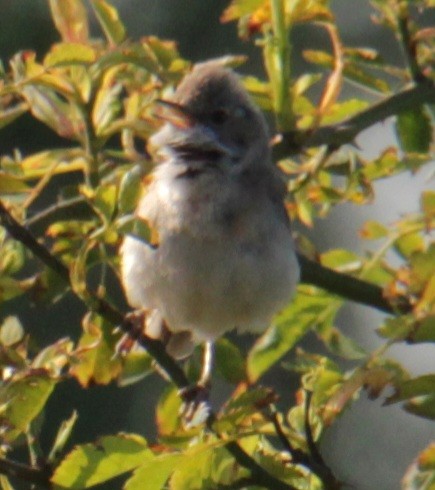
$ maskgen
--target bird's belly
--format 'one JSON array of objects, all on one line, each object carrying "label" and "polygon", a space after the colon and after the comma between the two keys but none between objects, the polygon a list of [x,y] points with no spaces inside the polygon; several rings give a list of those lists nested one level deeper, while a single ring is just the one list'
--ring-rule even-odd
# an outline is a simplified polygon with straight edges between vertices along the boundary
[{"label": "bird's belly", "polygon": [[172,330],[191,330],[196,341],[211,340],[234,328],[244,331],[262,331],[269,325],[272,316],[288,302],[298,280],[298,266],[292,247],[290,238],[273,243],[264,244],[234,243],[229,240],[214,241],[198,240],[178,236],[169,239],[160,245],[158,252],[158,260],[152,264],[153,290],[151,301],[153,307],[158,308]]}]

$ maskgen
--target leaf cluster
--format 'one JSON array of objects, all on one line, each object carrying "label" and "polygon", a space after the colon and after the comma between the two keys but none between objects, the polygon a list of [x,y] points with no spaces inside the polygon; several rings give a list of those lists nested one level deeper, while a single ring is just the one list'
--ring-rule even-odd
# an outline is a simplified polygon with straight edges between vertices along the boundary
[{"label": "leaf cluster", "polygon": [[[127,232],[152,242],[152,230],[134,216],[134,209],[152,164],[145,142],[161,123],[154,115],[154,100],[170,95],[191,64],[178,53],[175,42],[148,37],[133,42],[127,38],[125,27],[109,0],[49,0],[51,15],[60,38],[40,60],[31,50],[14,55],[0,79],[0,130],[27,112],[66,141],[67,145],[28,155],[0,155],[0,300],[6,302],[21,295],[49,304],[73,293],[87,306],[80,339],[60,339],[35,354],[18,317],[4,318],[0,331],[0,366],[1,488],[12,489],[11,476],[52,488],[89,488],[126,474],[125,489],[263,488],[306,489],[339,488],[339,483],[316,449],[326,431],[363,390],[376,399],[390,388],[385,404],[401,403],[405,411],[431,420],[435,418],[435,375],[413,377],[385,354],[396,343],[433,343],[435,339],[435,246],[431,238],[435,224],[435,191],[426,191],[421,195],[420,210],[389,225],[370,219],[360,231],[361,238],[380,245],[364,257],[343,248],[320,253],[304,235],[298,238],[300,253],[336,274],[377,286],[390,306],[390,315],[376,328],[385,343],[377,352],[366,352],[337,327],[337,316],[346,300],[332,287],[324,289],[313,281],[299,285],[297,296],[245,355],[231,340],[221,338],[216,345],[216,371],[233,389],[218,413],[196,427],[186,427],[180,415],[181,402],[175,387],[195,381],[199,368],[199,350],[183,367],[168,385],[156,405],[157,441],[148,441],[136,434],[115,434],[71,448],[69,443],[77,413],[62,424],[49,454],[33,458],[28,467],[6,459],[16,442],[25,438],[33,455],[37,421],[54,389],[67,378],[73,378],[84,388],[115,382],[121,387],[160,372],[155,361],[164,362],[148,340],[148,351],[121,336],[113,319],[117,298],[109,297],[108,279],[119,278],[117,248]],[[376,182],[404,172],[416,173],[433,160],[435,84],[435,32],[420,23],[426,12],[435,7],[433,1],[377,0],[372,2],[381,28],[390,29],[403,49],[406,67],[391,66],[373,48],[344,46],[328,0],[232,0],[222,15],[222,22],[237,22],[240,36],[257,44],[263,55],[266,80],[247,76],[242,82],[260,107],[274,116],[276,158],[288,185],[288,213],[308,227],[342,203],[369,204],[376,198]],[[317,70],[299,75],[292,73],[290,33],[297,23],[328,32],[330,48],[302,53]],[[360,131],[393,114],[398,142],[370,160],[350,144]],[[259,382],[271,369],[295,372],[301,380],[293,406],[277,411],[277,394]],[[402,480],[405,489],[431,489],[435,483],[435,449],[432,444],[419,455]],[[307,333],[314,333],[324,345],[324,354],[304,352],[297,344]],[[57,197],[41,211],[34,211],[49,187],[56,187]],[[89,37],[89,16],[92,11],[99,24],[102,38]],[[347,83],[357,84],[361,95],[346,99],[341,88]],[[221,60],[231,66],[242,62],[239,56]],[[392,251],[400,259],[395,266],[386,259]],[[314,98],[312,87],[321,87],[319,101]],[[36,265],[31,253],[45,262],[45,266]],[[292,350],[291,363],[281,361]],[[359,301],[369,303],[362,289]],[[40,241],[29,241],[28,230]],[[36,252],[35,242],[47,252]],[[343,358],[351,368],[341,368]]]}]

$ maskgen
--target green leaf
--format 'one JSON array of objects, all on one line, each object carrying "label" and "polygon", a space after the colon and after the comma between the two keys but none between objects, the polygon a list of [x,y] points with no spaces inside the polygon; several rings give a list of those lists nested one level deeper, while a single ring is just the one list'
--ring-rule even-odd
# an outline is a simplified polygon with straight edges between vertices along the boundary
[{"label": "green leaf", "polygon": [[31,189],[23,180],[23,179],[12,175],[6,174],[0,170],[0,194],[4,195],[25,193],[30,191]]},{"label": "green leaf", "polygon": [[404,404],[403,408],[408,412],[423,418],[431,420],[435,420],[435,393],[430,395],[422,396],[411,399],[406,403]]},{"label": "green leaf", "polygon": [[225,380],[233,384],[237,384],[245,380],[246,380],[246,370],[245,361],[241,352],[234,344],[227,339],[223,338],[219,338],[215,344],[215,362],[217,370]]},{"label": "green leaf", "polygon": [[36,277],[30,278],[28,279],[18,280],[8,276],[0,274],[0,302],[9,300],[21,295],[33,287],[37,279]]},{"label": "green leaf", "polygon": [[28,428],[29,423],[37,417],[45,405],[55,386],[56,381],[50,377],[46,371],[41,369],[41,370],[30,371],[24,374],[1,387],[0,392],[0,405],[2,408],[2,416],[5,421],[3,424],[5,430],[2,435],[3,439],[8,442],[12,441]]},{"label": "green leaf", "polygon": [[416,378],[408,379],[404,381],[400,384],[395,386],[395,394],[388,398],[388,403],[395,403],[416,397],[426,396],[428,395],[435,396],[435,374],[429,374],[427,375],[423,375]]},{"label": "green leaf", "polygon": [[368,221],[364,223],[364,224],[359,233],[362,238],[369,240],[375,240],[387,237],[388,235],[388,228],[376,221]]},{"label": "green leaf", "polygon": [[97,136],[105,136],[111,127],[111,125],[120,113],[122,106],[120,99],[120,94],[122,89],[122,85],[116,81],[116,75],[119,70],[117,69],[111,69],[104,78],[103,82],[96,94],[95,101],[92,112],[92,120]]},{"label": "green leaf", "polygon": [[143,189],[142,181],[144,174],[144,172],[141,165],[135,164],[129,171],[125,172],[121,180],[118,198],[118,205],[120,214],[132,213],[136,208],[138,201]]},{"label": "green leaf", "polygon": [[78,345],[78,349],[75,354],[77,361],[71,366],[70,373],[79,381],[82,386],[86,387],[93,383],[105,385],[116,379],[121,371],[122,366],[119,357],[114,355],[115,349],[119,336],[114,335],[112,326],[96,314],[87,314],[83,321],[83,333]]},{"label": "green leaf", "polygon": [[53,464],[63,450],[68,441],[70,437],[76,422],[78,418],[78,413],[74,410],[70,418],[62,422],[59,428],[54,442],[52,448],[48,457],[48,461]]},{"label": "green leaf", "polygon": [[91,487],[133,470],[145,462],[154,459],[154,455],[148,447],[145,439],[137,435],[131,434],[121,434],[114,436],[107,436],[102,438],[95,443],[78,446],[71,451],[56,469],[51,479],[52,483],[68,489],[82,489]]},{"label": "green leaf", "polygon": [[321,263],[325,266],[336,270],[342,272],[354,272],[362,268],[362,261],[360,257],[354,253],[348,250],[344,249],[334,249],[336,250],[331,250],[321,255]]},{"label": "green leaf", "polygon": [[330,328],[322,337],[327,345],[331,352],[344,358],[352,360],[361,359],[365,358],[367,354],[356,342],[349,337],[345,335],[339,330],[335,328]]},{"label": "green leaf", "polygon": [[28,103],[33,116],[48,126],[61,137],[72,139],[77,138],[82,135],[83,122],[77,108],[67,103],[52,91],[43,87],[39,87],[28,85],[23,87],[22,93]]},{"label": "green leaf", "polygon": [[332,105],[325,114],[322,118],[322,124],[325,125],[334,124],[339,122],[350,117],[355,114],[362,111],[368,107],[368,102],[363,100],[353,98],[342,102],[338,102]]},{"label": "green leaf", "polygon": [[395,127],[401,148],[406,152],[425,153],[429,151],[433,135],[430,118],[423,107],[416,107],[418,108],[408,110],[401,113],[397,116]]},{"label": "green leaf", "polygon": [[161,490],[175,468],[182,458],[182,454],[165,454],[146,461],[135,471],[133,475],[126,483],[123,490]]},{"label": "green leaf", "polygon": [[117,10],[105,0],[91,0],[91,4],[94,10],[98,20],[109,42],[114,45],[120,44],[125,38],[125,28],[119,17]]},{"label": "green leaf", "polygon": [[116,208],[117,200],[117,189],[115,184],[102,184],[98,186],[98,187],[93,200],[93,204],[95,209],[103,218],[106,222],[110,222],[114,214]]},{"label": "green leaf", "polygon": [[51,13],[57,29],[61,35],[63,40],[67,42],[72,42],[85,43],[88,39],[89,30],[88,29],[88,22],[86,8],[82,0],[50,0]]},{"label": "green leaf", "polygon": [[160,398],[156,408],[156,421],[158,429],[160,435],[169,435],[175,432],[179,429],[181,423],[180,414],[179,416],[182,403],[181,399],[176,389],[171,385],[165,389]]},{"label": "green leaf", "polygon": [[3,346],[10,347],[18,343],[23,339],[24,335],[24,330],[22,325],[18,317],[14,316],[7,316],[3,321],[0,328],[0,342]]},{"label": "green leaf", "polygon": [[421,205],[422,209],[428,220],[430,219],[434,219],[435,217],[435,191],[431,191],[427,190],[429,191],[424,191],[421,196]]},{"label": "green leaf", "polygon": [[232,0],[229,6],[225,10],[222,15],[220,20],[224,23],[236,20],[242,17],[253,13],[254,11],[263,6],[265,0]]},{"label": "green leaf", "polygon": [[153,365],[153,359],[146,351],[132,351],[123,359],[122,370],[118,379],[118,385],[122,387],[130,385],[139,381],[153,372],[154,372]]},{"label": "green leaf", "polygon": [[38,152],[31,155],[25,158],[20,162],[20,166],[23,172],[25,178],[31,180],[43,177],[50,173],[57,175],[72,172],[83,171],[86,167],[86,161],[82,149],[71,148],[73,149],[56,149]]},{"label": "green leaf", "polygon": [[277,316],[273,324],[256,342],[248,355],[247,368],[248,377],[252,383],[256,381],[296,344],[307,331],[320,323],[329,323],[335,314],[335,310],[327,313],[325,318],[322,317],[331,305],[332,297],[312,287],[301,285],[298,289],[298,293],[292,303],[281,313]]},{"label": "green leaf", "polygon": [[12,107],[4,110],[0,111],[0,129],[5,127],[14,121],[19,117],[28,111],[28,105],[25,103],[19,103]]},{"label": "green leaf", "polygon": [[74,43],[60,43],[52,46],[52,47],[44,59],[44,66],[48,68],[58,66],[80,64],[89,64],[95,61],[96,57],[96,51],[90,46],[86,44]]},{"label": "green leaf", "polygon": [[249,389],[242,385],[235,393],[225,406],[219,419],[214,423],[214,427],[220,432],[232,433],[237,432],[239,425],[249,425],[252,416],[257,414],[263,408],[268,406],[276,401],[277,397],[275,393],[270,388],[259,386]]}]

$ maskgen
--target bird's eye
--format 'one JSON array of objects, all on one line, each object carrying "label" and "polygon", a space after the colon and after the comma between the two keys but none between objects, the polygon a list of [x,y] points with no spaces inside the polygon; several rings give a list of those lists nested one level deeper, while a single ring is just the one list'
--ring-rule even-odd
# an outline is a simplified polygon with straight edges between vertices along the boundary
[{"label": "bird's eye", "polygon": [[228,120],[229,114],[226,110],[222,109],[217,109],[210,114],[210,118],[212,122],[219,125],[222,124]]},{"label": "bird's eye", "polygon": [[236,118],[243,119],[247,118],[249,114],[248,113],[248,109],[242,106],[238,106],[234,111],[234,115]]}]

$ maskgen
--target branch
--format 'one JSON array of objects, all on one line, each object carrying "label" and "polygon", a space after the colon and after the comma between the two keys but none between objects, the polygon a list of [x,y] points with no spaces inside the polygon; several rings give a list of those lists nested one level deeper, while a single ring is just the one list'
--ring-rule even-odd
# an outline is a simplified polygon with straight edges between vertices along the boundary
[{"label": "branch", "polygon": [[389,314],[406,313],[412,309],[410,304],[406,297],[401,297],[397,299],[397,303],[393,304],[384,297],[382,288],[373,284],[346,274],[337,272],[307,258],[301,254],[298,254],[298,258],[301,268],[301,282],[313,285],[352,301],[366,305]]},{"label": "branch", "polygon": [[8,477],[18,478],[19,479],[50,490],[52,487],[50,480],[50,471],[33,467],[14,461],[4,458],[0,458],[0,473],[5,475]]},{"label": "branch", "polygon": [[[11,236],[18,241],[19,241],[67,284],[72,287],[68,268],[60,261],[44,246],[38,242],[32,233],[15,220],[6,208],[4,204],[0,201],[0,224],[5,227]],[[173,360],[166,351],[162,343],[158,341],[142,335],[137,340],[156,360],[161,366],[166,371],[178,388],[184,388],[189,386],[189,382],[182,369]],[[85,299],[80,296],[80,300],[85,302],[87,307],[92,311],[100,315],[112,324],[120,326],[121,329],[127,333],[131,332],[132,328],[131,320],[127,318],[119,311],[109,303],[92,292],[87,290]]]},{"label": "branch", "polygon": [[[11,236],[22,243],[37,257],[71,287],[71,283],[68,268],[48,251],[44,246],[40,244],[30,232],[15,220],[0,200],[0,224],[5,227]],[[296,489],[275,477],[261,466],[234,441],[228,441],[225,446],[235,459],[239,465],[249,470],[256,482],[268,488],[279,490],[296,490]],[[144,347],[157,362],[166,372],[174,384],[180,389],[188,388],[190,383],[182,369],[167,352],[162,342],[148,337],[142,334],[137,340],[140,345]],[[86,300],[82,297],[78,296],[90,310],[100,315],[113,325],[118,326],[127,333],[134,331],[134,325],[127,315],[125,316],[118,310],[110,304],[90,291],[87,291]],[[214,420],[215,416],[211,412],[209,420]],[[219,433],[212,429],[215,434],[220,437]],[[4,472],[0,464],[0,473]]]},{"label": "branch", "polygon": [[403,111],[414,108],[423,104],[435,103],[435,83],[428,79],[424,80],[380,101],[367,109],[355,115],[340,123],[333,125],[323,126],[313,132],[287,132],[282,134],[282,141],[274,149],[274,155],[276,159],[281,159],[291,154],[300,152],[302,148],[309,147],[327,145],[337,148],[344,144],[352,143],[358,134],[371,126]]}]

